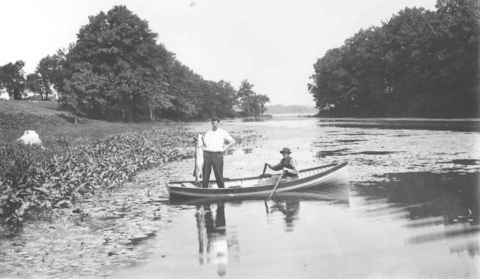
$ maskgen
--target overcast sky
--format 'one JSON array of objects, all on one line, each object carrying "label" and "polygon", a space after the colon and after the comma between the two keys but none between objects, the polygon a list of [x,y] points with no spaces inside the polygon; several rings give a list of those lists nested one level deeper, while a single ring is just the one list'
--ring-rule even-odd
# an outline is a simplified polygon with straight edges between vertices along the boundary
[{"label": "overcast sky", "polygon": [[88,23],[88,16],[97,14],[101,11],[106,12],[116,5],[124,5],[140,18],[148,21],[151,30],[159,35],[158,42],[164,44],[168,50],[176,54],[178,60],[205,79],[214,81],[225,80],[238,89],[241,81],[246,79],[254,85],[253,90],[258,94],[264,94],[270,97],[270,104],[298,104],[315,106],[307,87],[313,72],[313,64],[330,49],[342,46],[345,40],[364,28],[381,25],[381,21],[387,21],[405,7],[422,7],[434,11],[436,0],[287,0],[113,0],[0,0],[0,66],[20,59],[26,63],[24,70],[28,74],[34,71],[40,59],[74,42],[80,27]]}]

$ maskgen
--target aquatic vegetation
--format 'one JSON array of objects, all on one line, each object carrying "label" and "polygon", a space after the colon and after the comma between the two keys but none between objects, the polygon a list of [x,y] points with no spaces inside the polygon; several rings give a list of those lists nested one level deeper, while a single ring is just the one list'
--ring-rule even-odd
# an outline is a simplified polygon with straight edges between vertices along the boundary
[{"label": "aquatic vegetation", "polygon": [[1,147],[0,152],[3,159],[0,165],[0,215],[6,223],[18,226],[30,210],[50,209],[57,207],[67,207],[86,195],[93,194],[99,189],[116,187],[133,178],[137,171],[162,163],[190,156],[188,150],[181,149],[187,145],[188,131],[169,128],[156,128],[142,133],[127,133],[122,135],[114,136],[70,149],[61,154],[56,154],[34,146],[25,146],[18,144],[12,144]]},{"label": "aquatic vegetation", "polygon": [[[0,168],[0,220],[17,227],[31,212],[61,208],[70,207],[80,200],[87,199],[100,190],[111,191],[128,181],[132,181],[138,171],[151,168],[167,162],[194,157],[194,152],[192,140],[193,133],[184,128],[172,127],[156,127],[142,132],[131,132],[107,137],[87,144],[69,148],[62,152],[46,150],[36,146],[27,146],[16,143],[0,147]],[[233,135],[239,143],[245,143],[254,142],[258,136],[250,133],[241,133]]]}]

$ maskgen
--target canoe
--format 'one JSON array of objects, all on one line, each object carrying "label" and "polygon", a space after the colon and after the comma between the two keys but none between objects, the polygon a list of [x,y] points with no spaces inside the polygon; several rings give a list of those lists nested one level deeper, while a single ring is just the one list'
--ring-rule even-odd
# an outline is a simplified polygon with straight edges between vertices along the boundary
[{"label": "canoe", "polygon": [[[253,177],[233,179],[226,179],[225,184],[225,188],[218,188],[215,181],[209,181],[209,188],[201,188],[195,186],[194,181],[180,181],[166,182],[166,186],[171,199],[182,198],[219,198],[242,197],[264,197],[270,195],[280,175],[279,174],[268,177]],[[342,162],[305,169],[299,171],[299,179],[289,181],[282,179],[276,189],[276,193],[301,190],[309,188],[344,183],[348,182],[348,162]]]}]

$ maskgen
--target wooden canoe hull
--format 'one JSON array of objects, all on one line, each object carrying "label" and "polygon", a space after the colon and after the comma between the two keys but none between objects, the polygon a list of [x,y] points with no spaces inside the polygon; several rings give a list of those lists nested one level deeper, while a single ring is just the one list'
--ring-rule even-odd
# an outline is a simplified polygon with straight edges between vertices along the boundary
[{"label": "wooden canoe hull", "polygon": [[[226,183],[226,188],[221,189],[217,188],[204,188],[190,187],[187,185],[193,185],[194,181],[188,181],[166,182],[166,186],[169,193],[170,199],[181,198],[218,198],[241,197],[265,197],[270,195],[275,185],[274,181],[269,182],[257,177],[249,177],[251,178],[235,179],[230,180]],[[276,193],[301,190],[313,187],[317,187],[323,185],[330,185],[348,182],[348,162],[344,162],[312,168],[300,171],[300,179],[285,182],[281,181],[276,190]],[[210,184],[216,184],[213,180]]]}]

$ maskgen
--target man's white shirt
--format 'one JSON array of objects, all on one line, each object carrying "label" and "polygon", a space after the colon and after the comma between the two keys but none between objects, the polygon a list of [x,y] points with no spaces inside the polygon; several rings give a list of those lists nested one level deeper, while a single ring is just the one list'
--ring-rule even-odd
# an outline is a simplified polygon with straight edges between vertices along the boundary
[{"label": "man's white shirt", "polygon": [[225,142],[226,141],[230,143],[233,139],[229,134],[229,133],[224,130],[218,127],[216,131],[211,130],[206,133],[204,138],[205,146],[204,150],[207,151],[215,152],[219,152],[223,151],[223,147]]}]

